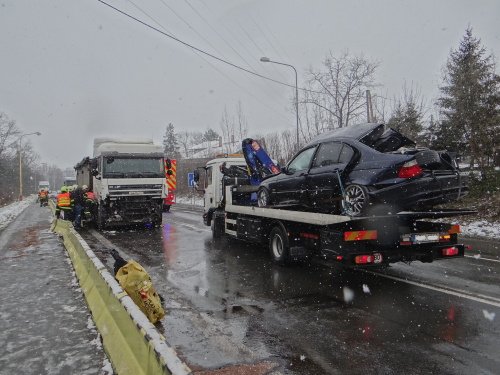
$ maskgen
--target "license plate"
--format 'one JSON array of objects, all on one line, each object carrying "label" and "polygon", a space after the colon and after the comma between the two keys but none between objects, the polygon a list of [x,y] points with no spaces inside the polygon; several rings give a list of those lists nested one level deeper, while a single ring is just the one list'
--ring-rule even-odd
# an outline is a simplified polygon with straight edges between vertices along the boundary
[{"label": "license plate", "polygon": [[439,242],[440,237],[439,233],[415,233],[411,235],[411,239],[412,243],[418,244],[420,243],[424,243]]}]

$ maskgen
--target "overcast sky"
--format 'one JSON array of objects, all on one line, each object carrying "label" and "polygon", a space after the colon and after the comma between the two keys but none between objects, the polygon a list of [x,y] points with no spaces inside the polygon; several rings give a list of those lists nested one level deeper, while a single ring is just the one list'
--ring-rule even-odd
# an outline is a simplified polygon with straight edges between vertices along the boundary
[{"label": "overcast sky", "polygon": [[[61,167],[71,166],[92,152],[92,138],[104,135],[152,137],[160,143],[167,123],[172,122],[177,130],[204,130],[210,126],[220,133],[220,119],[225,106],[232,112],[240,99],[252,134],[295,128],[295,116],[289,105],[295,90],[250,75],[211,59],[129,19],[95,0],[0,0],[0,111],[5,112],[25,132],[41,131],[44,135],[30,139],[43,161],[57,164]],[[261,63],[260,56],[292,64],[297,68],[300,83],[309,67],[319,67],[328,50],[337,55],[346,50],[380,62],[376,79],[381,85],[374,94],[393,96],[399,94],[404,83],[415,83],[429,104],[434,101],[444,65],[451,49],[456,49],[469,24],[486,48],[496,56],[500,56],[500,1],[416,0],[411,1],[257,0],[106,0],[111,4],[187,42],[236,64],[281,81],[294,84],[293,71],[287,67]]]}]

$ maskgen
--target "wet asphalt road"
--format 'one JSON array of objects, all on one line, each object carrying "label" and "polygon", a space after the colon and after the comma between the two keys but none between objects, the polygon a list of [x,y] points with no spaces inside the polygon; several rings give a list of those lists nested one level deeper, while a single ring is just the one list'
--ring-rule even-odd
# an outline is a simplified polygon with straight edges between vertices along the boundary
[{"label": "wet asphalt road", "polygon": [[377,373],[386,374],[479,374],[500,374],[500,243],[475,241],[466,258],[424,264],[417,262],[410,264],[398,264],[381,273],[343,270],[319,261],[306,265],[290,267],[272,265],[266,249],[236,241],[225,240],[212,242],[210,228],[204,227],[198,210],[179,205],[163,217],[163,227],[149,231],[135,229],[83,235],[92,247],[112,267],[112,260],[104,251],[112,246],[123,252],[124,257],[136,259],[149,271],[159,292],[165,297],[168,314],[162,321],[166,338],[193,369],[211,369],[238,363],[263,363],[277,373],[294,374]]}]

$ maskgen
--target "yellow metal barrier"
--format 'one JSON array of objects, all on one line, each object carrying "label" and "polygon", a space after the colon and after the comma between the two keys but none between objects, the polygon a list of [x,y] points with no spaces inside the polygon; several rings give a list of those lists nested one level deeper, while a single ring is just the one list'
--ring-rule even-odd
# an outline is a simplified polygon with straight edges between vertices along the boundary
[{"label": "yellow metal barrier", "polygon": [[[55,220],[53,230],[63,236],[64,243],[71,260],[94,321],[102,337],[104,347],[117,373],[137,375],[144,374],[177,374],[182,375],[191,374],[191,370],[178,358],[174,350],[168,346],[163,337],[147,319],[91,250],[83,239],[73,228],[70,222],[62,220]],[[55,208],[52,203],[51,208]]]}]

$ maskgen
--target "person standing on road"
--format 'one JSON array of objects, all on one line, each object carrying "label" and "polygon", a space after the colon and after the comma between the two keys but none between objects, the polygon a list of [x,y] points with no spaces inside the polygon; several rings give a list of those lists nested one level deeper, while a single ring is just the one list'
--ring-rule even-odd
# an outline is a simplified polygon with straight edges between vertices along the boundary
[{"label": "person standing on road", "polygon": [[60,218],[60,214],[62,210],[63,213],[63,219],[68,220],[70,219],[72,207],[71,209],[71,201],[70,194],[68,191],[66,186],[62,186],[60,192],[57,196],[56,201],[56,207],[55,214],[56,218]]},{"label": "person standing on road", "polygon": [[70,193],[71,201],[73,204],[74,221],[73,222],[75,229],[80,229],[81,227],[81,221],[82,211],[84,207],[85,203],[84,191],[81,187],[77,187],[73,189],[74,190]]}]

